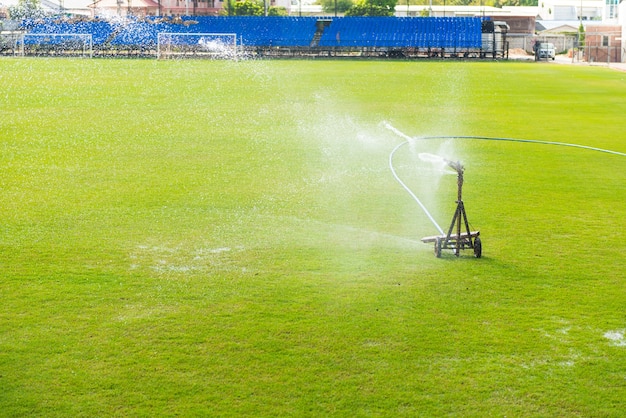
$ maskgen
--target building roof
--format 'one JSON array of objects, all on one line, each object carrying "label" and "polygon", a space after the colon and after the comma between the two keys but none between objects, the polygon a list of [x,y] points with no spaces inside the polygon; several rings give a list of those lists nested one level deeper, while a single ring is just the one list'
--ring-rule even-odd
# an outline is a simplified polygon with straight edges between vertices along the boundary
[{"label": "building roof", "polygon": [[[536,30],[539,32],[547,31],[549,32],[558,33],[567,32],[567,30],[559,30],[560,27],[566,29],[569,27],[573,27],[575,32],[577,31],[580,24],[580,20],[539,20],[539,18],[536,22]],[[601,21],[583,20],[582,22],[584,27],[591,26],[596,26],[601,25],[604,23]]]},{"label": "building roof", "polygon": [[152,0],[133,0],[131,1],[127,0],[123,0],[120,2],[117,0],[90,0],[88,6],[88,7],[95,8],[116,8],[120,7],[125,8],[129,7],[129,2],[133,9],[138,8],[158,8],[159,4]]},{"label": "building roof", "polygon": [[557,34],[560,33],[577,33],[579,24],[578,22],[572,21],[542,21],[538,20],[535,22],[536,30],[539,34],[553,33]]}]

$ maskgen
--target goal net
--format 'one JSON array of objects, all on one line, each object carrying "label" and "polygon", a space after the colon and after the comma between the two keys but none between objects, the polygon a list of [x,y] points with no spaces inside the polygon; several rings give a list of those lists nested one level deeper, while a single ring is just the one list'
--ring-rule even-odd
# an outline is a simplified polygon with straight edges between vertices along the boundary
[{"label": "goal net", "polygon": [[157,59],[197,58],[230,59],[237,59],[238,55],[237,40],[237,34],[231,33],[158,33],[157,42]]},{"label": "goal net", "polygon": [[65,56],[89,58],[93,57],[93,42],[91,34],[57,33],[25,33],[18,42],[19,55],[28,56]]},{"label": "goal net", "polygon": [[11,32],[7,31],[8,32],[0,32],[0,55],[22,55],[21,45],[23,44],[22,40],[24,35],[23,32],[19,32],[15,31]]}]

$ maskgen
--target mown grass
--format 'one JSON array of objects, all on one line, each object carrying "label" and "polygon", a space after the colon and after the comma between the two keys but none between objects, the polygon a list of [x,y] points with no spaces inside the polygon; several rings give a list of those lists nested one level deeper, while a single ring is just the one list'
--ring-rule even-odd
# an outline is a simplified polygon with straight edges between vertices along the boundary
[{"label": "mown grass", "polygon": [[519,138],[576,143],[624,152],[625,74],[606,69],[524,63],[462,62],[358,62],[308,61],[178,62],[103,60],[0,59],[1,154],[0,289],[0,411],[7,416],[127,415],[370,416],[621,416],[626,396],[626,341],[606,337],[626,332],[623,222],[625,218],[625,157],[565,147],[480,140],[417,140],[394,160],[397,170],[446,228],[455,207],[456,177],[435,174],[417,155],[426,152],[461,160],[466,166],[464,198],[470,221],[482,234],[485,257],[433,257],[432,248],[418,239],[437,232],[407,193],[394,180],[387,165],[390,151],[404,140],[383,127],[384,120],[411,137],[469,135]]}]

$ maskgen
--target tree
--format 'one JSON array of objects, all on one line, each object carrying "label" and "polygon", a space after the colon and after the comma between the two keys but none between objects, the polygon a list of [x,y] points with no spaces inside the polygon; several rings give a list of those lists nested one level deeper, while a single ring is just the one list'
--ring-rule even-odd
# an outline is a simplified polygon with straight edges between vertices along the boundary
[{"label": "tree", "polygon": [[268,11],[268,16],[288,16],[287,8],[283,7],[275,6],[271,6]]},{"label": "tree", "polygon": [[9,13],[12,19],[17,20],[27,18],[34,18],[43,17],[44,13],[39,0],[19,0],[17,5],[9,7]]},{"label": "tree", "polygon": [[538,6],[538,0],[495,0],[493,5],[496,7],[500,8],[504,6]]},{"label": "tree", "polygon": [[580,50],[584,50],[585,46],[585,30],[583,25],[581,21],[578,30],[578,49]]},{"label": "tree", "polygon": [[395,11],[395,7],[397,3],[397,0],[359,0],[346,12],[346,16],[393,16]]},{"label": "tree", "polygon": [[335,6],[338,13],[344,13],[348,10],[354,5],[353,0],[319,0],[319,4],[322,6],[322,10],[326,13],[335,13]]},{"label": "tree", "polygon": [[223,15],[230,16],[234,15],[234,8],[235,0],[224,0],[224,4],[222,9],[220,11],[220,15]]},{"label": "tree", "polygon": [[239,1],[234,4],[234,15],[239,16],[264,16],[264,9],[263,5],[259,2],[252,0],[242,0],[244,1]]}]

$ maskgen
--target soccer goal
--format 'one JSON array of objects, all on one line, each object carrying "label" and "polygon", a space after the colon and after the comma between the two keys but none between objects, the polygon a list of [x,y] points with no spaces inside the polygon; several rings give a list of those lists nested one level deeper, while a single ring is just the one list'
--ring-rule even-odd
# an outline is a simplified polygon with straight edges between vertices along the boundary
[{"label": "soccer goal", "polygon": [[22,55],[22,50],[21,46],[23,42],[22,41],[24,34],[23,32],[11,31],[12,32],[7,31],[5,32],[0,32],[0,55]]},{"label": "soccer goal", "polygon": [[233,33],[158,33],[157,40],[157,59],[199,58],[226,59],[238,59],[237,34]]},{"label": "soccer goal", "polygon": [[93,42],[91,34],[60,33],[25,33],[21,38],[18,45],[19,55],[26,56],[61,56],[93,58]]}]

